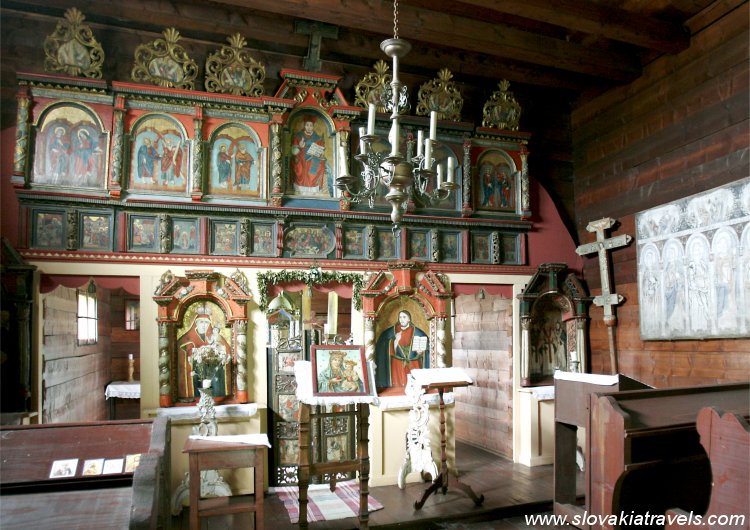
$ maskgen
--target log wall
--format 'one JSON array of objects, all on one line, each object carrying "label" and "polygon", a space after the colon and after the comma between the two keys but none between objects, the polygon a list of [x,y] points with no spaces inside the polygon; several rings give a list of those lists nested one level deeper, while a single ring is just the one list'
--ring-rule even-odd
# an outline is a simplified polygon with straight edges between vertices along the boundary
[{"label": "log wall", "polygon": [[475,383],[470,387],[456,389],[455,434],[456,439],[507,457],[513,458],[512,440],[513,386],[512,355],[513,347],[512,299],[497,295],[460,295],[455,298],[456,317],[452,348],[453,366],[462,368]]},{"label": "log wall", "polygon": [[[608,92],[576,109],[572,115],[575,174],[576,223],[579,242],[594,241],[594,235],[585,230],[589,221],[612,216],[622,224],[610,233],[635,235],[635,215],[642,211],[750,176],[750,142],[748,107],[750,101],[747,3],[741,3],[710,24],[700,16],[692,21],[694,35],[689,49],[678,55],[662,57],[647,67],[642,78],[631,84]],[[688,341],[640,341],[637,278],[637,256],[635,241],[629,247],[613,251],[610,262],[614,277],[613,290],[627,298],[618,309],[617,344],[620,372],[657,387],[685,386],[747,380],[750,373],[750,339]],[[602,322],[602,308],[591,307],[591,334],[592,372],[604,373],[610,372],[607,329]],[[584,277],[593,295],[601,294],[598,258],[591,256],[584,261]]]},{"label": "log wall", "polygon": [[44,315],[43,321],[42,366],[42,423],[54,423],[98,421],[107,419],[107,408],[104,394],[106,385],[110,379],[110,364],[109,293],[104,289],[97,289],[99,328],[98,344],[79,346],[77,340],[77,290],[60,286],[44,296],[42,300]]}]

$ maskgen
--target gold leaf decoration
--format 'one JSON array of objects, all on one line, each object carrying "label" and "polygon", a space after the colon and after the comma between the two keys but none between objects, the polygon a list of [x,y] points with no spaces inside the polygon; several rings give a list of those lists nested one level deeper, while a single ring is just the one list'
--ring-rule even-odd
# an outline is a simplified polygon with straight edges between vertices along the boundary
[{"label": "gold leaf decoration", "polygon": [[205,66],[206,77],[204,85],[208,92],[227,93],[234,95],[259,96],[263,95],[263,83],[265,79],[265,68],[250,55],[250,51],[246,47],[246,42],[240,33],[228,37],[229,46],[225,45],[207,58]]},{"label": "gold leaf decoration", "polygon": [[463,98],[458,87],[452,79],[453,75],[446,67],[438,72],[438,78],[427,82],[420,87],[418,95],[418,102],[416,110],[416,115],[429,115],[432,110],[436,111],[440,120],[460,121],[463,104]]},{"label": "gold leaf decoration", "polygon": [[520,118],[522,110],[515,98],[512,92],[508,90],[510,84],[507,80],[503,80],[498,84],[499,90],[494,92],[491,97],[484,105],[482,126],[484,127],[508,130],[518,130]]},{"label": "gold leaf decoration", "polygon": [[386,95],[390,88],[392,76],[389,72],[389,66],[383,60],[379,60],[374,66],[375,71],[369,73],[359,81],[355,87],[355,105],[368,109],[370,103],[375,103],[377,108],[377,112],[387,112],[386,107],[391,104]]},{"label": "gold leaf decoration", "polygon": [[105,55],[101,46],[94,37],[89,26],[84,23],[85,17],[77,8],[69,8],[65,14],[65,20],[58,22],[55,31],[45,39],[44,45],[45,57],[44,65],[45,71],[55,73],[62,73],[73,76],[83,76],[96,79],[102,78],[102,67]]},{"label": "gold leaf decoration", "polygon": [[178,42],[181,38],[178,31],[174,28],[168,28],[163,33],[164,38],[155,40],[150,43],[140,45],[136,48],[134,56],[135,64],[131,73],[131,78],[136,82],[152,84],[165,87],[188,89],[194,89],[194,81],[197,76],[198,68],[196,63],[189,57],[184,49]]}]

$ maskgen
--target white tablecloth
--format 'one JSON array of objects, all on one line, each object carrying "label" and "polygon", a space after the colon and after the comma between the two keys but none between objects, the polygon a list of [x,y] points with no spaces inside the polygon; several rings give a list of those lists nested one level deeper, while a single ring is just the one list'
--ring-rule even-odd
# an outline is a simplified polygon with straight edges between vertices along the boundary
[{"label": "white tablecloth", "polygon": [[140,381],[129,382],[123,381],[113,382],[107,385],[105,392],[105,398],[108,399],[112,397],[130,399],[140,399],[141,389]]}]

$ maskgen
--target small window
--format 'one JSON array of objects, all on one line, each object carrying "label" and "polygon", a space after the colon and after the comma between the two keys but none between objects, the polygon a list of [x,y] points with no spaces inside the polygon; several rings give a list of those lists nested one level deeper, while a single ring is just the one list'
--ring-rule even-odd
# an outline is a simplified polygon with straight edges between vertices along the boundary
[{"label": "small window", "polygon": [[126,300],[125,307],[125,330],[139,330],[139,300]]},{"label": "small window", "polygon": [[90,281],[85,289],[78,289],[78,313],[77,317],[78,337],[78,345],[96,344],[98,339],[98,329],[97,306],[96,287],[93,281]]}]

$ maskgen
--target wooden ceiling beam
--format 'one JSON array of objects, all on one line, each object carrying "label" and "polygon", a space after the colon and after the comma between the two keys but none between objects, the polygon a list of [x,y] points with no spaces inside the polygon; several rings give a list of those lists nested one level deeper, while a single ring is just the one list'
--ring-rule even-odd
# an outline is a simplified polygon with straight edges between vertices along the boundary
[{"label": "wooden ceiling beam", "polygon": [[[459,49],[602,78],[617,81],[629,81],[641,74],[641,64],[634,55],[587,47],[575,43],[527,32],[514,28],[440,12],[416,8],[406,5],[400,7],[399,18],[400,36],[407,40],[424,42],[434,46]],[[355,2],[344,0],[221,0],[222,4],[253,9],[287,16],[302,17],[316,21],[387,36],[392,36],[392,2],[382,0],[359,0]]]},{"label": "wooden ceiling beam", "polygon": [[460,0],[463,5],[479,7],[564,27],[574,31],[597,35],[605,38],[671,54],[678,53],[686,49],[690,42],[689,30],[684,26],[668,23],[620,9],[584,0],[556,0],[552,3],[548,0]]}]

